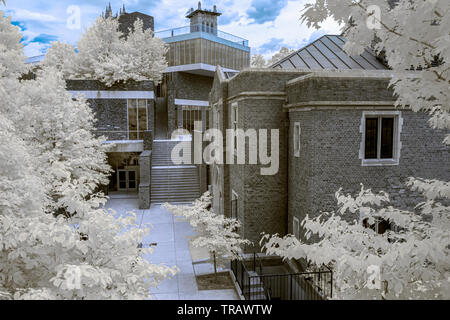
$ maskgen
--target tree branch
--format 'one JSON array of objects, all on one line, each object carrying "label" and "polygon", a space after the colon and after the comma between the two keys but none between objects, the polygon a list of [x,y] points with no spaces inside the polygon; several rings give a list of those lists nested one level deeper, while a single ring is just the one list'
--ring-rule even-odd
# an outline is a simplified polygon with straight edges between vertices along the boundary
[{"label": "tree branch", "polygon": [[[381,21],[381,19],[377,19],[375,16],[374,19],[378,21],[383,28],[387,30],[387,31],[396,35],[400,37],[406,37],[410,40],[414,42],[416,42],[432,49],[436,49],[436,47],[428,43],[418,39],[414,38],[410,36],[409,37],[398,32],[391,28]],[[358,6],[367,13],[367,8],[362,5],[362,4],[358,2],[358,3],[355,4]],[[368,15],[366,16],[371,17],[372,17],[372,14]]]}]

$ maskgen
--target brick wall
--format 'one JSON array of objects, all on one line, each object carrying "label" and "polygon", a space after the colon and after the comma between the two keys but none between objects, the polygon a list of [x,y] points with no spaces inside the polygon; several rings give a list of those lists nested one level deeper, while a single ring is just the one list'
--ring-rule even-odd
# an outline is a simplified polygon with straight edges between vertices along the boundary
[{"label": "brick wall", "polygon": [[181,99],[209,101],[209,94],[212,88],[213,78],[181,72],[171,73],[171,77],[168,77],[167,87],[168,97],[168,131],[170,136],[176,128],[177,110],[175,103],[175,99]]},{"label": "brick wall", "polygon": [[[127,130],[128,132],[127,111],[127,99],[89,99],[88,101],[95,115],[97,121],[96,126],[99,135],[106,136],[108,140],[128,140]],[[89,80],[66,80],[67,90],[72,91],[153,91],[154,87],[152,81],[145,81],[139,82],[131,81],[124,83],[118,83],[109,87],[99,81]],[[147,100],[148,112],[148,130],[154,132],[155,120],[155,104],[154,100]]]},{"label": "brick wall", "polygon": [[306,78],[304,81],[298,82],[293,85],[288,86],[287,91],[288,99],[290,103],[297,102],[322,101],[389,101],[393,100],[393,91],[388,89],[389,79],[353,78],[344,78],[337,77],[317,78]]},{"label": "brick wall", "polygon": [[[409,176],[431,179],[441,179],[446,181],[450,180],[449,149],[442,144],[444,137],[444,131],[431,129],[427,123],[428,115],[407,110],[402,110],[403,124],[402,132],[400,137],[402,145],[399,166],[362,166],[359,157],[359,153],[362,136],[360,128],[363,109],[317,110],[290,113],[289,158],[289,231],[292,232],[292,217],[296,216],[301,220],[307,215],[316,216],[322,211],[331,211],[336,209],[335,192],[342,187],[344,192],[354,194],[360,190],[360,183],[376,192],[383,190],[389,193],[393,205],[405,209],[413,210],[415,205],[423,200],[421,196],[407,189],[404,183]],[[299,159],[293,156],[293,130],[295,122],[300,122],[301,128],[301,154]],[[345,219],[352,220],[359,216],[349,216]]]},{"label": "brick wall", "polygon": [[127,121],[127,100],[123,99],[99,99],[91,100],[88,101],[95,115],[96,121],[96,127],[98,131],[97,134],[107,137],[107,140],[128,140],[127,130],[128,132]]},{"label": "brick wall", "polygon": [[[287,114],[281,109],[285,102],[282,100],[262,99],[255,100],[250,98],[239,102],[239,127],[245,130],[250,129],[267,129],[269,135],[271,129],[279,129],[279,170],[277,174],[272,176],[262,176],[260,169],[268,166],[246,164],[232,173],[230,177],[231,186],[234,187],[236,181],[239,181],[240,186],[244,188],[240,195],[245,203],[244,204],[243,220],[245,232],[245,238],[253,240],[257,249],[262,232],[272,234],[278,233],[283,235],[286,231],[287,207],[287,151],[286,134]],[[269,146],[267,146],[270,151],[270,138],[268,137]],[[246,151],[247,155],[247,162],[248,164],[248,151]]]}]

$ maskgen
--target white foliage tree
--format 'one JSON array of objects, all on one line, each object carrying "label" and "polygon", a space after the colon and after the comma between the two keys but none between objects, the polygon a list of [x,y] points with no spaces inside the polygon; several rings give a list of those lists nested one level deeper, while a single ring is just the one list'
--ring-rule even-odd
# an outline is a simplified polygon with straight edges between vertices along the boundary
[{"label": "white foliage tree", "polygon": [[251,67],[256,68],[265,68],[267,64],[267,63],[264,57],[260,54],[256,54],[251,57]]},{"label": "white foliage tree", "polygon": [[274,64],[291,54],[295,52],[295,50],[290,49],[286,47],[282,47],[279,52],[272,56],[272,57],[267,63],[268,66],[270,66]]},{"label": "white foliage tree", "polygon": [[41,67],[45,68],[47,67],[51,67],[55,68],[63,74],[64,78],[68,79],[78,71],[75,68],[75,63],[77,56],[75,52],[75,48],[71,45],[63,42],[58,41],[56,42],[52,42],[50,47],[47,51],[45,58],[41,63]]},{"label": "white foliage tree", "polygon": [[[336,195],[340,206],[339,213],[323,214],[313,219],[308,217],[302,222],[306,238],[315,235],[320,240],[313,244],[301,242],[291,236],[282,238],[265,236],[263,241],[268,252],[278,254],[287,258],[305,259],[310,263],[317,266],[328,264],[334,268],[335,284],[339,298],[427,298],[450,299],[450,210],[448,203],[450,196],[450,183],[445,181],[410,178],[408,184],[411,189],[424,195],[425,201],[417,205],[420,214],[382,206],[390,198],[384,192],[377,195],[363,188],[357,197],[345,196],[339,191]],[[310,26],[317,27],[330,16],[343,25],[343,35],[348,40],[344,48],[347,52],[359,54],[365,47],[372,46],[377,53],[384,56],[394,75],[391,84],[398,98],[396,103],[400,107],[407,107],[417,112],[430,112],[430,125],[434,128],[448,130],[450,126],[450,67],[450,4],[449,0],[423,1],[400,0],[396,1],[376,0],[321,0],[306,6],[302,19]],[[359,223],[360,214],[367,216],[369,226],[379,219],[390,222],[396,228],[381,235]],[[340,216],[346,213],[353,214],[354,222],[348,222]],[[372,265],[380,269],[380,277],[374,277]],[[444,144],[450,144],[450,137],[447,133]]]},{"label": "white foliage tree", "polygon": [[137,19],[126,38],[119,30],[119,23],[117,19],[99,17],[94,24],[82,36],[77,45],[78,53],[75,53],[75,48],[71,45],[58,42],[53,43],[41,65],[55,67],[62,71],[65,77],[69,79],[88,79],[99,80],[111,87],[115,82],[133,80],[137,81],[148,80],[160,82],[164,71],[168,66],[165,56],[168,49],[166,44],[160,39],[154,37],[151,30],[143,30],[143,23],[141,19]]},{"label": "white foliage tree", "polygon": [[[315,218],[306,217],[302,223],[306,240],[314,236],[321,240],[311,244],[300,240],[291,235],[281,238],[277,236],[271,237],[267,235],[263,237],[264,249],[270,254],[276,254],[289,259],[304,259],[311,265],[316,267],[326,265],[333,268],[333,281],[336,291],[336,296],[341,299],[371,299],[375,298],[394,299],[450,299],[450,262],[449,258],[450,222],[448,214],[448,208],[434,214],[434,218],[430,221],[424,217],[411,212],[397,209],[391,206],[382,207],[390,201],[388,195],[383,192],[376,194],[362,188],[360,193],[354,198],[349,195],[344,195],[340,190],[336,193],[339,209],[337,213],[323,213]],[[382,220],[394,225],[394,229],[381,234],[369,227]],[[365,227],[359,219],[368,219]],[[449,190],[448,184],[445,188]]]},{"label": "white foliage tree", "polygon": [[61,74],[48,67],[38,74],[36,80],[18,80],[22,73],[28,71],[20,43],[21,37],[18,28],[10,24],[10,19],[0,12],[0,224],[0,299],[144,299],[150,297],[149,289],[168,276],[175,274],[176,269],[155,265],[142,258],[143,254],[150,253],[152,249],[143,249],[138,246],[149,230],[137,227],[135,213],[117,217],[115,213],[101,208],[106,201],[105,196],[95,190],[98,184],[104,183],[109,169],[105,162],[105,155],[100,138],[95,138],[91,132],[93,128],[93,115],[85,101],[81,98],[74,101],[67,92]]},{"label": "white foliage tree", "polygon": [[190,206],[179,206],[167,204],[163,206],[176,216],[184,219],[191,224],[196,234],[193,238],[191,243],[195,247],[207,249],[211,256],[211,260],[214,264],[215,275],[217,272],[217,266],[224,266],[227,261],[234,260],[240,260],[242,257],[242,247],[246,245],[252,245],[251,241],[241,238],[237,231],[240,226],[240,222],[235,219],[226,218],[222,215],[218,215],[210,211],[212,201],[212,197],[208,191],[201,198],[197,200]]}]

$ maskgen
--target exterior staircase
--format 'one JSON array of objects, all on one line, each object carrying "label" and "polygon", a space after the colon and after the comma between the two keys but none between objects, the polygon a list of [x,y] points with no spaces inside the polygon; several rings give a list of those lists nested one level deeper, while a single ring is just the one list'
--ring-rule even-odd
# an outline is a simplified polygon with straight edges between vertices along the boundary
[{"label": "exterior staircase", "polygon": [[177,165],[172,162],[171,157],[171,153],[173,149],[180,141],[163,141],[155,140],[153,143],[152,157],[151,200],[152,203],[181,203],[192,202],[200,197],[200,188],[198,174],[198,168],[194,165]]},{"label": "exterior staircase", "polygon": [[251,282],[248,288],[247,289],[247,294],[251,296],[251,300],[267,300],[266,294],[265,292],[264,285],[262,282],[260,277],[258,277],[258,273],[257,273],[253,271],[249,271],[248,273],[249,277],[253,277],[255,278],[251,278]]}]

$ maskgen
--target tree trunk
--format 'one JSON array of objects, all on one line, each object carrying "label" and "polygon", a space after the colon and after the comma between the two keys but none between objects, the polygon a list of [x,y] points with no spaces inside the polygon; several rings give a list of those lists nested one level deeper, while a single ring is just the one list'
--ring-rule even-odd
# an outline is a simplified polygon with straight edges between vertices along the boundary
[{"label": "tree trunk", "polygon": [[383,285],[382,300],[386,300],[386,297],[388,293],[388,282],[386,279],[384,282],[383,280]]}]

